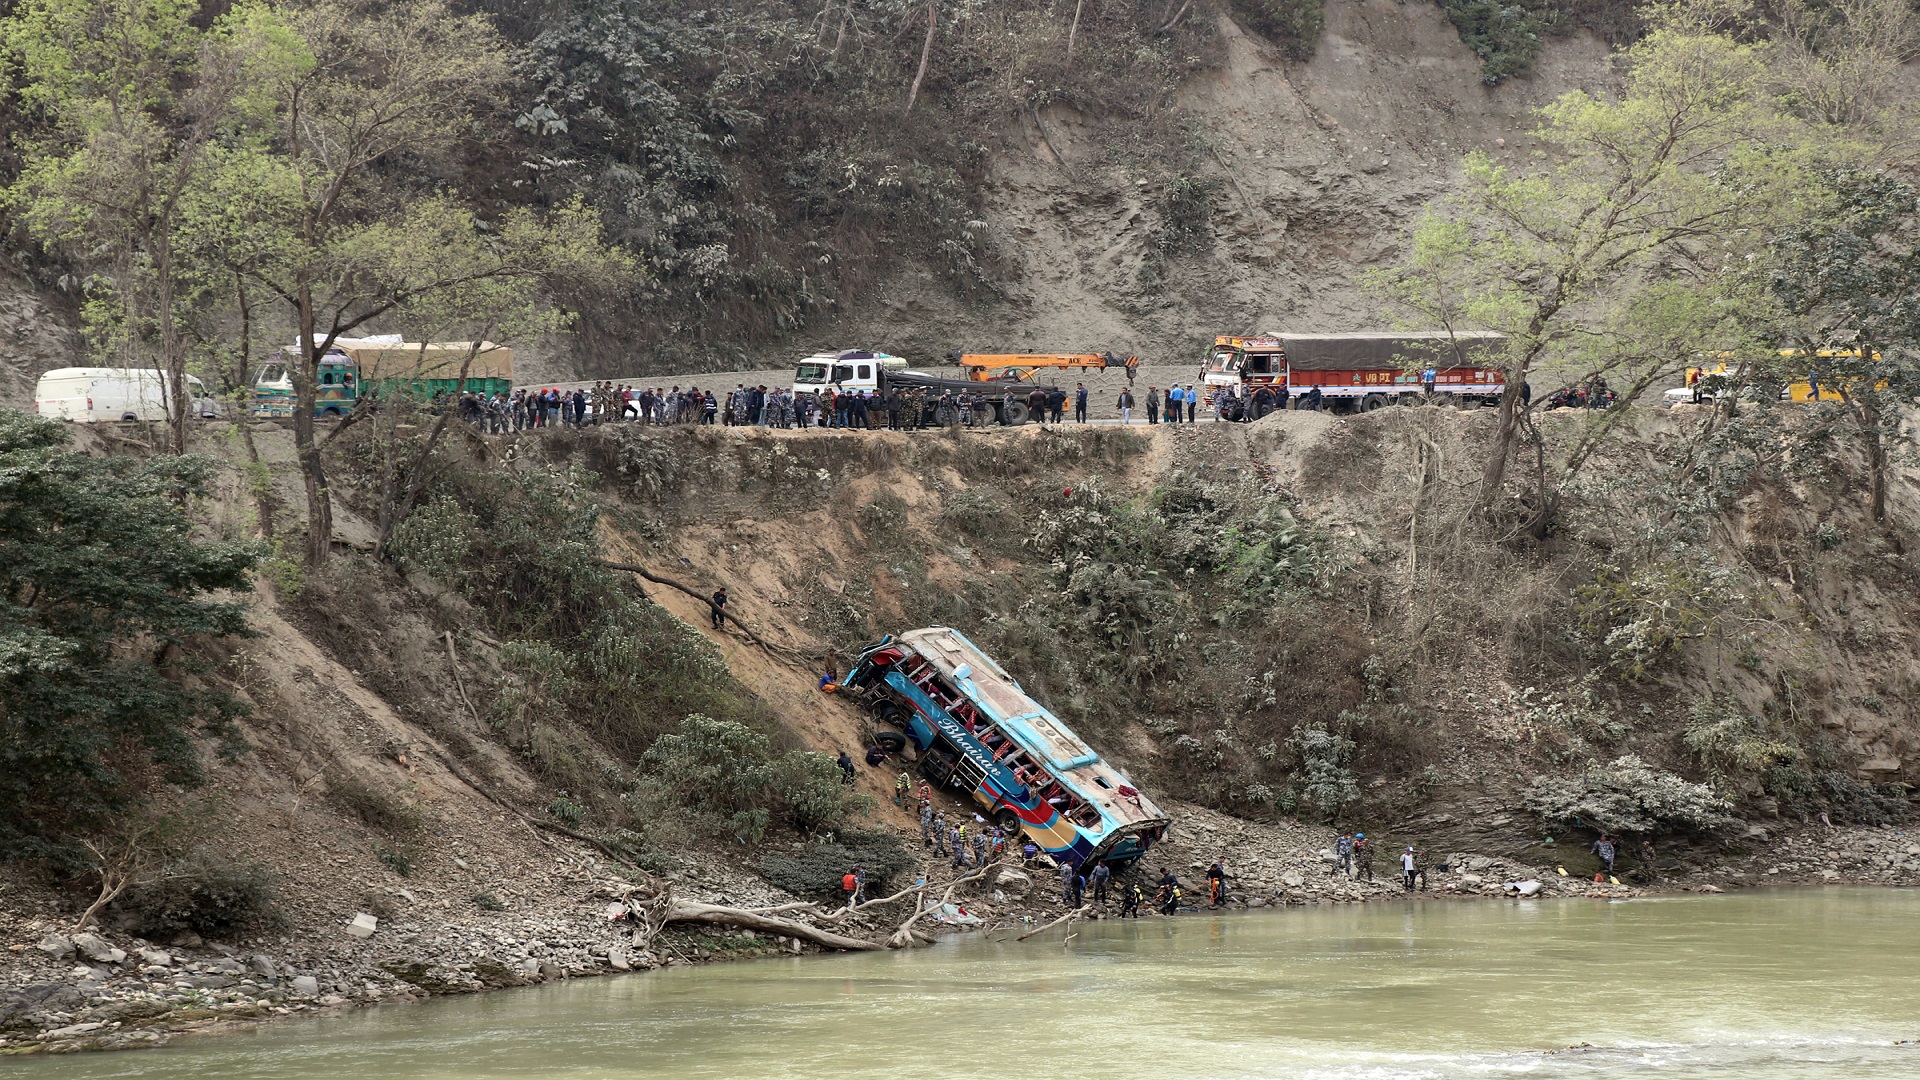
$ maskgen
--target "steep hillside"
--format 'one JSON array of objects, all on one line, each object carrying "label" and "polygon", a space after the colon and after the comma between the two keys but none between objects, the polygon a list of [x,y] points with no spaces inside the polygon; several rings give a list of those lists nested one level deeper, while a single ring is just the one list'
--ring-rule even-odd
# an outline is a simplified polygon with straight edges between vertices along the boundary
[{"label": "steep hillside", "polygon": [[[698,159],[659,165],[641,194],[551,165],[570,149],[502,122],[475,151],[477,173],[464,185],[498,207],[582,191],[610,216],[614,239],[634,246],[656,280],[640,296],[576,296],[577,332],[544,342],[517,342],[523,381],[757,367],[804,350],[864,344],[930,360],[959,349],[1112,349],[1183,362],[1212,333],[1283,327],[1377,325],[1379,312],[1357,289],[1358,274],[1395,253],[1410,214],[1455,182],[1460,153],[1477,148],[1519,162],[1531,152],[1529,110],[1572,88],[1605,89],[1611,77],[1605,46],[1585,33],[1549,40],[1528,74],[1488,87],[1448,18],[1432,4],[1336,0],[1325,7],[1325,32],[1306,61],[1221,14],[1186,19],[1172,36],[1146,33],[1159,5],[1093,14],[1080,36],[1093,76],[1028,65],[1027,52],[996,58],[1002,80],[1026,70],[1025,93],[1001,94],[992,72],[968,68],[928,84],[924,114],[900,131],[892,88],[874,80],[857,93],[794,58],[778,89],[754,99],[757,120],[725,135],[702,134]],[[37,373],[81,356],[70,304],[52,300],[63,266],[32,254],[33,279],[1,279],[0,402],[25,403]],[[497,16],[523,47],[550,24],[515,8]],[[963,54],[991,35],[994,14],[939,45]],[[681,56],[647,78],[693,64],[674,94],[695,94],[712,73]],[[499,160],[525,156],[540,185],[501,177]],[[1024,46],[1042,54],[1064,29],[1044,18]],[[264,307],[255,333],[274,341],[286,334]],[[710,48],[702,28],[686,49]]]}]

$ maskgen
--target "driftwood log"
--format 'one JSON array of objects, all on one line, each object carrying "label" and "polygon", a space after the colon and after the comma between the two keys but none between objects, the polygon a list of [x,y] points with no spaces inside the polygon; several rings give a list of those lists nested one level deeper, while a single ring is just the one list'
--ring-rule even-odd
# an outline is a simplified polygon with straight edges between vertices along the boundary
[{"label": "driftwood log", "polygon": [[647,887],[621,886],[616,889],[627,918],[633,922],[632,941],[637,948],[646,949],[666,925],[677,922],[698,922],[736,927],[809,941],[827,948],[861,951],[880,951],[887,947],[879,943],[843,935],[778,915],[772,912],[815,906],[810,904],[786,905],[768,909],[746,909],[686,900],[674,896],[671,884],[656,882]]}]

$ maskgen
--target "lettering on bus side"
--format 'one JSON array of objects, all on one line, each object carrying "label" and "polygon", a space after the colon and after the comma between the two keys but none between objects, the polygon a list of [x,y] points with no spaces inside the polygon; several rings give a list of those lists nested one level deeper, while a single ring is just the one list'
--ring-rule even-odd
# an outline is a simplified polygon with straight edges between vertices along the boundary
[{"label": "lettering on bus side", "polygon": [[931,718],[947,736],[952,743],[985,771],[991,771],[996,764],[991,755],[977,739],[942,709],[935,708]]}]

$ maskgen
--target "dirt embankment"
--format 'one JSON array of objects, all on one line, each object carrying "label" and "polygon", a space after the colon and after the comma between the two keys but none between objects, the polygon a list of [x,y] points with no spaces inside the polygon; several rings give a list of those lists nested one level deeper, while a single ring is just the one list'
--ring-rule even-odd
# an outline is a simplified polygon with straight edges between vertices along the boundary
[{"label": "dirt embankment", "polygon": [[[1532,777],[1628,750],[1684,769],[1685,702],[1709,690],[1764,697],[1767,668],[1827,656],[1823,683],[1797,683],[1805,719],[1876,777],[1911,775],[1915,722],[1885,667],[1854,663],[1860,635],[1808,623],[1731,664],[1704,645],[1613,704],[1632,722],[1569,732],[1542,694],[1565,695],[1554,651],[1539,642],[1574,553],[1520,554],[1452,540],[1439,482],[1469,474],[1489,416],[1420,408],[1349,418],[1287,413],[1251,426],[872,434],[680,429],[623,436],[594,432],[473,439],[473,450],[504,468],[585,464],[605,476],[605,550],[705,587],[728,584],[741,617],[781,650],[710,630],[698,601],[654,586],[648,596],[716,644],[730,669],[798,745],[833,751],[865,745],[865,719],[845,701],[815,691],[816,659],[879,628],[1003,618],[1003,601],[1065,603],[1036,591],[1045,569],[1020,539],[1051,492],[1090,482],[1125,500],[1217,472],[1254,477],[1357,568],[1323,601],[1377,650],[1416,674],[1402,685],[1420,758],[1359,764],[1363,800],[1342,819],[1378,838],[1375,884],[1328,875],[1332,830],[1268,809],[1252,822],[1180,801],[1179,742],[1140,723],[1114,731],[1101,749],[1175,808],[1179,823],[1145,869],[1171,868],[1197,890],[1204,865],[1223,856],[1246,905],[1393,899],[1398,848],[1416,844],[1452,869],[1431,876],[1432,895],[1505,895],[1507,882],[1541,880],[1545,894],[1624,895],[1630,888],[1920,880],[1920,854],[1905,834],[1768,817],[1765,796],[1742,802],[1752,827],[1714,844],[1664,844],[1649,867],[1630,854],[1621,886],[1593,883],[1586,836],[1547,837],[1520,798]],[[70,933],[85,885],[14,876],[0,889],[0,1038],[9,1050],[155,1045],[179,1030],[252,1022],[289,1013],[810,946],[720,930],[672,931],[640,955],[602,911],[619,871],[602,852],[535,826],[555,797],[484,722],[498,648],[449,590],[346,559],[298,603],[255,598],[256,638],[237,643],[219,674],[252,701],[247,756],[213,764],[211,785],[182,808],[199,840],[277,877],[284,922],[209,943],[189,933],[135,940],[108,920],[94,941]],[[1920,631],[1905,563],[1861,548],[1848,562],[1798,563],[1790,581],[1759,578],[1773,619],[1798,610],[1894,636]],[[1844,476],[1820,486],[1758,489],[1729,526],[1742,552],[1766,535],[1779,558],[1782,514],[1853,527]],[[682,851],[667,876],[689,897],[747,906],[789,902],[734,851]],[[964,897],[988,926],[1025,926],[1060,913],[1050,872],[1038,867]],[[860,785],[881,804],[873,823],[919,842],[908,814],[887,804],[892,768],[860,770]],[[1626,477],[1678,420],[1650,413],[1613,465]],[[245,530],[247,501],[238,475],[208,528]],[[999,543],[981,539],[982,496],[1015,497]],[[278,436],[263,440],[284,505],[298,505]],[[879,910],[852,928],[884,937],[901,913]],[[624,472],[609,466],[631,436],[647,441]],[[1303,702],[1320,691],[1310,679],[1276,695]],[[368,938],[348,930],[359,913],[379,919]],[[349,541],[367,528],[346,511],[340,529]],[[205,448],[224,453],[232,444],[209,428]],[[943,881],[944,860],[928,858],[925,873]]]}]

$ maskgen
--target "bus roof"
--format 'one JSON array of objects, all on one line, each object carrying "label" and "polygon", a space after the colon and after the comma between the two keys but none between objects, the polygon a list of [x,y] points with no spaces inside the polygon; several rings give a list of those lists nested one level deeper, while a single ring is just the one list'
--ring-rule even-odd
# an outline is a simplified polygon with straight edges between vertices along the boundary
[{"label": "bus roof", "polygon": [[1506,335],[1492,331],[1464,331],[1354,332],[1307,334],[1283,334],[1244,338],[1217,336],[1216,347],[1226,345],[1256,351],[1283,350],[1290,367],[1296,370],[1401,370],[1426,364],[1442,366],[1479,366],[1487,353],[1507,340]]},{"label": "bus roof", "polygon": [[[913,648],[973,702],[989,720],[1054,774],[1072,785],[1082,797],[1094,801],[1116,825],[1168,820],[1164,814],[1053,714],[1025,693],[1016,680],[961,633],[947,627],[931,627],[902,633],[897,640]],[[971,669],[964,679],[955,674],[962,666]]]}]

